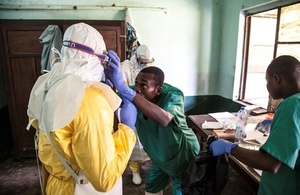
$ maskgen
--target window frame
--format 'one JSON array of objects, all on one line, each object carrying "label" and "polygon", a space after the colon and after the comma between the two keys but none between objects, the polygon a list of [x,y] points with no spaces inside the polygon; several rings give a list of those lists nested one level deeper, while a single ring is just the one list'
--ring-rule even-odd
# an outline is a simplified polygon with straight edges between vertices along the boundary
[{"label": "window frame", "polygon": [[[238,38],[238,47],[236,60],[236,64],[241,64],[240,66],[236,66],[234,81],[233,100],[241,102],[245,104],[255,104],[245,99],[246,84],[248,67],[248,60],[250,36],[251,20],[251,16],[259,13],[266,12],[272,10],[277,9],[276,30],[274,44],[273,59],[276,58],[278,45],[283,44],[300,44],[300,40],[296,41],[289,42],[279,41],[278,37],[279,37],[281,10],[284,7],[300,3],[299,1],[288,1],[279,5],[272,3],[266,4],[259,6],[255,6],[254,8],[250,8],[246,10],[242,10],[240,13],[240,20]],[[271,97],[269,97],[269,101],[265,108],[269,110]]]}]

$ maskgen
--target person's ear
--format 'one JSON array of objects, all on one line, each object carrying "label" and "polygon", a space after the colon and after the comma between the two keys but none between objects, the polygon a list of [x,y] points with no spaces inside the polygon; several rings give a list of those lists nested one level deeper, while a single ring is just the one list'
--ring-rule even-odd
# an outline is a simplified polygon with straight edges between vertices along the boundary
[{"label": "person's ear", "polygon": [[280,84],[281,80],[281,77],[279,75],[275,74],[273,76],[274,81],[276,84]]},{"label": "person's ear", "polygon": [[160,95],[162,91],[162,87],[161,86],[157,86],[156,89],[156,96]]}]

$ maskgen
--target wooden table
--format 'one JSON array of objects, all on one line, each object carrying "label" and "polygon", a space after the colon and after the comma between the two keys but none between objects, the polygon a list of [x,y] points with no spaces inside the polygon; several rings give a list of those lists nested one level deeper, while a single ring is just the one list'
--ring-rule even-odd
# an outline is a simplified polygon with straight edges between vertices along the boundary
[{"label": "wooden table", "polygon": [[[196,133],[201,146],[201,148],[203,148],[203,144],[206,140],[208,136],[213,135],[213,129],[203,129],[201,124],[205,121],[211,122],[216,121],[216,119],[207,114],[202,114],[204,115],[189,115],[187,118],[187,122],[190,128],[192,128],[195,133]],[[233,156],[229,156],[229,164],[238,172],[241,177],[245,179],[247,183],[251,186],[256,193],[258,192],[259,184],[261,176],[252,168],[245,165],[238,160],[234,157]]]}]

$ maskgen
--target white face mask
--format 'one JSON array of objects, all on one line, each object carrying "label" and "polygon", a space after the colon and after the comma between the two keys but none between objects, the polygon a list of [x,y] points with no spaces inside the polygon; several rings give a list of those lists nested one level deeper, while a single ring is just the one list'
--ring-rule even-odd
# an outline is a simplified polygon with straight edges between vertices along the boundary
[{"label": "white face mask", "polygon": [[146,67],[147,67],[148,64],[142,64],[142,65],[138,63],[137,70],[139,71]]},{"label": "white face mask", "polygon": [[145,63],[147,64],[143,63],[144,64],[140,63],[140,62],[137,57],[136,55],[136,62],[137,64],[136,69],[139,71],[146,67],[150,65],[152,63]]}]

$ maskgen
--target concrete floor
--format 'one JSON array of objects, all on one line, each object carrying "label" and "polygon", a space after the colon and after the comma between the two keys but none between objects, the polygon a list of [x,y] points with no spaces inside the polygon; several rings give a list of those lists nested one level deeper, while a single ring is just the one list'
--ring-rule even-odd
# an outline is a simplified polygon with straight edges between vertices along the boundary
[{"label": "concrete floor", "polygon": [[[11,157],[0,162],[0,195],[40,195],[41,193],[39,182],[38,171],[36,159],[29,158],[27,159],[15,159]],[[229,178],[226,186],[222,194],[223,195],[253,195],[255,194],[251,187],[229,166]],[[141,175],[143,179],[143,183],[141,185],[137,186],[132,183],[131,179],[132,175],[128,167],[123,175],[123,195],[143,195],[144,193],[145,184],[144,182],[149,169],[151,165],[151,161],[148,161],[142,164],[142,170]],[[164,195],[172,195],[170,190],[171,186],[169,185],[164,191]]]}]

